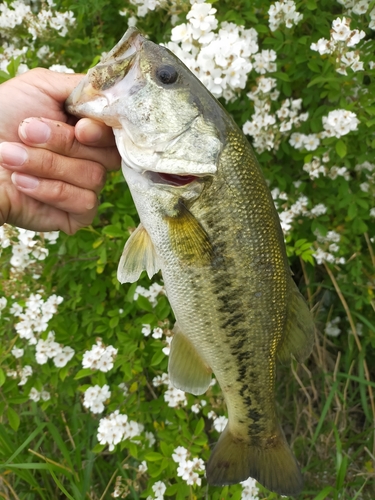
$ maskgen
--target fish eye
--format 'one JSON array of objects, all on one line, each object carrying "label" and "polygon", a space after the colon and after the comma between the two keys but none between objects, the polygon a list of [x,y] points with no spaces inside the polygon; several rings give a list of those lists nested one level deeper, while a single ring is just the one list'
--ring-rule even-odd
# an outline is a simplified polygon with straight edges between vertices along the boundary
[{"label": "fish eye", "polygon": [[178,77],[178,73],[175,68],[171,65],[166,65],[159,67],[156,72],[156,75],[159,81],[164,84],[172,84],[176,82]]}]

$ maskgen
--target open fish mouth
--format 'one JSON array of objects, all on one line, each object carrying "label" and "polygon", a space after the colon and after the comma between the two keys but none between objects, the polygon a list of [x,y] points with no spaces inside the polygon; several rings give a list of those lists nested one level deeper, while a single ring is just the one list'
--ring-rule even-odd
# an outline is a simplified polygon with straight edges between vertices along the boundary
[{"label": "open fish mouth", "polygon": [[195,175],[191,175],[187,174],[183,175],[173,174],[160,172],[150,171],[146,171],[144,174],[149,180],[156,184],[163,184],[175,187],[183,187],[199,179],[199,177]]}]

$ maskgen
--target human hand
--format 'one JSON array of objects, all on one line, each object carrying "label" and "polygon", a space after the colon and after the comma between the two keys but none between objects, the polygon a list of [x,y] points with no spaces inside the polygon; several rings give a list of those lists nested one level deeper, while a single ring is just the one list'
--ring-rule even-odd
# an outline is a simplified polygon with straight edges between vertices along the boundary
[{"label": "human hand", "polygon": [[[2,112],[0,119],[0,179],[0,224],[7,223],[37,231],[62,230],[71,235],[80,228],[91,223],[96,212],[98,195],[105,182],[106,171],[120,167],[120,160],[111,129],[100,123],[87,119],[83,119],[73,126],[76,119],[67,115],[64,109],[64,101],[81,79],[82,75],[56,73],[42,69],[35,69],[6,82],[0,86],[0,108]],[[31,116],[42,116],[45,118],[27,118]]]}]

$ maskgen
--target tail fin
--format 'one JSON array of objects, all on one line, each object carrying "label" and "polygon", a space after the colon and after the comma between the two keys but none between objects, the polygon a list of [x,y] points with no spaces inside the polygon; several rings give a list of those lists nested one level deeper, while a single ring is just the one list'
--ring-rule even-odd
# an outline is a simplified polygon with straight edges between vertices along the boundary
[{"label": "tail fin", "polygon": [[213,451],[206,468],[207,479],[209,484],[219,486],[238,483],[252,477],[268,489],[281,495],[297,495],[302,490],[303,480],[297,463],[287,443],[280,427],[276,435],[269,439],[269,443],[266,447],[252,446],[250,442],[239,439],[231,434],[227,426]]}]

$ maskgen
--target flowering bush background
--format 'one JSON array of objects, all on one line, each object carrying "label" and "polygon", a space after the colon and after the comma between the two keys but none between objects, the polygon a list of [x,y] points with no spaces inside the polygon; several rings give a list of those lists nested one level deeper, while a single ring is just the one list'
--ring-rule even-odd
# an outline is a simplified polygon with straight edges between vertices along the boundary
[{"label": "flowering bush background", "polygon": [[[294,277],[313,308],[318,329],[316,347],[307,364],[280,367],[278,387],[279,411],[286,434],[304,468],[305,489],[300,499],[373,498],[375,477],[374,404],[375,356],[374,250],[375,224],[375,3],[368,0],[318,0],[291,1],[250,0],[198,2],[183,0],[90,0],[5,1],[0,6],[0,82],[39,65],[58,71],[85,71],[118,41],[128,26],[136,25],[154,40],[173,50],[227,108],[254,146],[279,212]],[[152,283],[144,276],[137,284],[120,286],[116,278],[116,269],[125,241],[139,221],[121,172],[110,174],[94,224],[73,236],[55,233],[37,233],[7,226],[0,227],[0,340],[0,491],[3,498],[42,499],[60,498],[100,500],[113,497],[137,499],[239,499],[277,498],[249,479],[241,485],[221,488],[206,487],[204,464],[226,423],[225,408],[215,379],[205,395],[198,398],[172,388],[166,371],[174,318],[164,292],[161,275]]]}]

